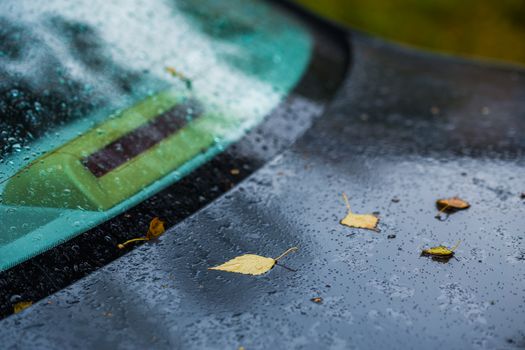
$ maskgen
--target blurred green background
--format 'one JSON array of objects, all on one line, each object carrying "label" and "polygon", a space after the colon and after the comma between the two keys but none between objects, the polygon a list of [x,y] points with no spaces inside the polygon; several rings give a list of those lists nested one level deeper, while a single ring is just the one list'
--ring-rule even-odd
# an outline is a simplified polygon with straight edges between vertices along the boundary
[{"label": "blurred green background", "polygon": [[509,61],[516,63],[525,64],[525,0],[329,0],[295,0],[298,2],[326,17],[372,34],[403,43],[431,50],[462,55]]}]

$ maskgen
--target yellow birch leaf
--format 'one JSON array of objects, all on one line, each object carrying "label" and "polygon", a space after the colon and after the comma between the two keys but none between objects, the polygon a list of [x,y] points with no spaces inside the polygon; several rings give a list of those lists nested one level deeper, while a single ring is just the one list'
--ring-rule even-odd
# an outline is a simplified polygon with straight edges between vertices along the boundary
[{"label": "yellow birch leaf", "polygon": [[245,254],[228,261],[225,263],[215,267],[209,268],[211,270],[218,270],[245,274],[258,275],[265,273],[271,269],[275,264],[276,261],[272,258],[263,257],[258,255],[252,254]]},{"label": "yellow birch leaf", "polygon": [[458,247],[461,241],[457,241],[459,242],[454,246],[455,247],[449,248],[445,246],[438,246],[429,248],[422,251],[421,255],[426,256],[440,257],[445,258],[452,257],[454,254],[455,249]]},{"label": "yellow birch leaf", "polygon": [[376,216],[371,214],[354,214],[351,210],[349,202],[347,197],[345,193],[343,193],[343,197],[345,201],[348,211],[348,213],[345,218],[342,219],[340,223],[343,225],[354,228],[359,228],[368,229],[372,230],[377,231],[376,227],[380,219]]},{"label": "yellow birch leaf", "polygon": [[156,217],[151,220],[148,231],[144,237],[142,237],[131,239],[121,244],[118,244],[118,248],[121,249],[125,248],[125,246],[131,243],[139,241],[148,241],[156,238],[163,234],[165,232],[164,223],[164,222],[157,217]]},{"label": "yellow birch leaf", "polygon": [[13,310],[15,314],[19,313],[33,304],[32,301],[22,301],[13,305]]},{"label": "yellow birch leaf", "polygon": [[297,250],[297,247],[292,247],[276,258],[270,258],[252,254],[245,254],[234,258],[220,265],[213,267],[207,269],[212,270],[217,270],[229,272],[253,275],[260,275],[265,273],[274,267],[278,260],[282,258],[289,253]]}]

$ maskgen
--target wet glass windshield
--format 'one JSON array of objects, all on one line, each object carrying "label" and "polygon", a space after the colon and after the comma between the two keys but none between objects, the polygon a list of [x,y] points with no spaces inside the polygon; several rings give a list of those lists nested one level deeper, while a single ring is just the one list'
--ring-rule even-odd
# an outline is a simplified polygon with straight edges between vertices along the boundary
[{"label": "wet glass windshield", "polygon": [[100,1],[78,2],[48,1],[36,7],[33,2],[16,0],[0,2],[0,204],[0,271],[77,235],[125,210],[176,181],[241,137],[258,123],[285,97],[301,76],[309,60],[312,45],[310,37],[300,25],[274,9],[258,2],[239,1]]}]

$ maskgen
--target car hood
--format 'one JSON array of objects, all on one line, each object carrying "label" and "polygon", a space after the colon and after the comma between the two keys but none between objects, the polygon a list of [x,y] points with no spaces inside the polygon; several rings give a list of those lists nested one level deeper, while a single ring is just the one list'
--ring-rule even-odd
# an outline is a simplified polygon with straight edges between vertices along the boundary
[{"label": "car hood", "polygon": [[[165,233],[159,240],[138,247],[125,256],[19,314],[1,321],[0,333],[4,347],[38,348],[237,348],[256,349],[279,348],[421,348],[499,348],[525,345],[525,300],[525,256],[523,183],[525,142],[525,73],[517,68],[484,64],[425,54],[353,34],[352,66],[345,83],[323,117],[295,144],[227,194]],[[293,245],[300,249],[280,262],[296,272],[277,266],[262,276],[241,275],[207,269],[242,254],[249,253],[275,257]],[[346,193],[356,213],[380,212],[379,232],[348,228],[339,223],[347,212],[341,193]],[[472,207],[437,221],[435,199],[457,195],[469,201]],[[461,240],[454,258],[445,263],[420,256],[422,248],[444,244],[450,246]],[[311,302],[313,297],[322,297],[322,303]]]}]

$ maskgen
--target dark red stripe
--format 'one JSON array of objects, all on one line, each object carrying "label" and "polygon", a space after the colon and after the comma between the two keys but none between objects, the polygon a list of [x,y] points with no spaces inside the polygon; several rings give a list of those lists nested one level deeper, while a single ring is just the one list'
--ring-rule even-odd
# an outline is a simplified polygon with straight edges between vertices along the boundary
[{"label": "dark red stripe", "polygon": [[102,176],[154,146],[184,127],[191,118],[196,117],[202,113],[202,111],[195,101],[186,101],[165,112],[152,120],[109,144],[92,154],[82,160],[82,162],[87,169],[98,178]]}]

